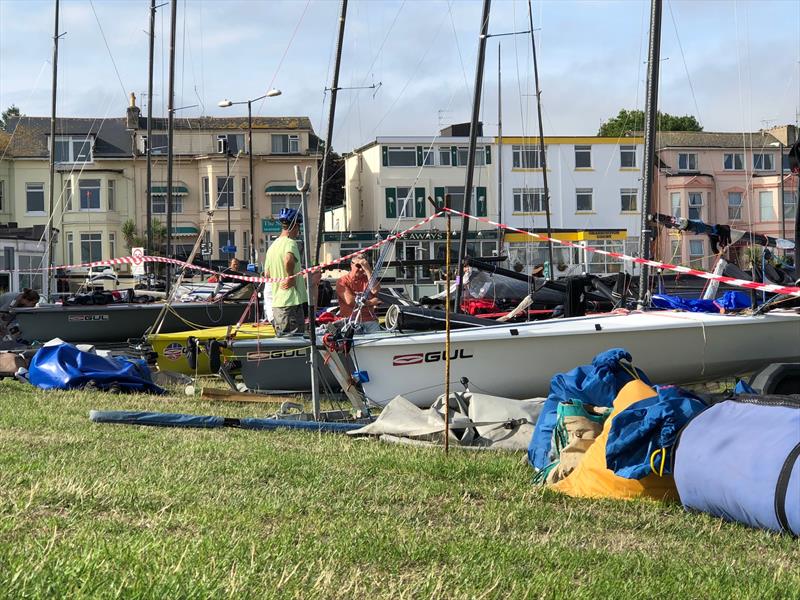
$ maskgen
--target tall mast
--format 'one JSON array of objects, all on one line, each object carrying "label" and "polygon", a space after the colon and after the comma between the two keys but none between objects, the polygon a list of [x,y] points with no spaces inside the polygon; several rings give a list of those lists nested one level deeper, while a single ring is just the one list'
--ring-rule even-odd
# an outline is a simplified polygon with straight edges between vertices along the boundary
[{"label": "tall mast", "polygon": [[152,195],[151,191],[152,185],[152,159],[151,155],[152,137],[152,118],[154,51],[154,36],[156,9],[156,0],[151,0],[150,15],[149,42],[148,83],[147,110],[147,139],[146,162],[146,252],[149,256],[152,252]]},{"label": "tall mast", "polygon": [[[661,27],[662,0],[651,0],[651,11],[648,56],[646,105],[645,116],[645,143],[643,163],[640,253],[643,259],[651,260],[651,224],[649,219],[655,163],[656,121],[657,114]],[[638,306],[643,306],[647,297],[649,273],[649,266],[642,263],[640,273]]]},{"label": "tall mast", "polygon": [[336,49],[336,57],[333,76],[327,128],[327,134],[320,176],[319,198],[318,202],[319,206],[317,238],[314,256],[314,264],[318,263],[321,245],[323,240],[324,226],[324,204],[328,166],[331,151],[337,96],[339,88],[339,77],[345,29],[347,6],[347,0],[341,0],[338,35]]},{"label": "tall mast", "polygon": [[54,203],[55,167],[56,131],[57,87],[57,73],[59,30],[59,0],[55,0],[55,9],[53,43],[52,82],[50,140],[49,173],[49,187],[48,220],[45,232],[46,246],[46,258],[47,268],[43,278],[43,294],[47,302],[50,293],[53,259],[53,245]]},{"label": "tall mast", "polygon": [[[167,155],[167,191],[166,224],[167,232],[166,253],[169,258],[172,254],[172,224],[173,168],[174,124],[174,85],[175,53],[177,0],[171,0],[171,21],[168,90],[168,132]],[[171,286],[171,271],[168,265],[167,272],[166,289],[169,293]]]},{"label": "tall mast", "polygon": [[[498,41],[498,149],[497,153],[498,173],[498,193],[497,197],[498,213],[498,222],[503,223],[503,218],[502,210],[503,202],[503,166],[502,151],[503,147],[502,130],[502,97],[501,74],[501,43]],[[498,257],[501,254],[502,230],[498,230],[497,249]]]},{"label": "tall mast", "polygon": [[[552,238],[551,222],[550,199],[547,177],[547,169],[546,152],[543,131],[541,100],[541,91],[539,82],[537,58],[532,13],[531,0],[528,0],[528,8],[535,82],[536,93],[539,136],[540,164],[542,168],[544,195],[544,205],[546,217],[547,238]],[[553,242],[548,239],[548,258],[549,264],[548,275],[548,279],[553,280],[555,267],[553,259]]]},{"label": "tall mast", "polygon": [[[486,44],[490,12],[491,0],[484,0],[481,21],[473,100],[468,157],[464,195],[464,203],[463,212],[467,214],[471,213],[471,201],[473,186],[475,159],[482,87]],[[463,266],[465,255],[469,223],[469,219],[462,217],[462,226],[459,244],[459,250],[456,277],[456,296],[454,309],[457,314],[460,310],[462,292]]]}]

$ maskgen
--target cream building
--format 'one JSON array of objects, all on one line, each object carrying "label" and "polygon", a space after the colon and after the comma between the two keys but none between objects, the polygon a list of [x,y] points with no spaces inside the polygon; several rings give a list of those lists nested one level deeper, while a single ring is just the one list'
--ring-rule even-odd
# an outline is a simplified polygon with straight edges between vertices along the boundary
[{"label": "cream building", "polygon": [[[142,238],[147,228],[146,144],[152,146],[152,217],[166,225],[166,173],[167,119],[154,119],[151,141],[146,138],[147,124],[133,98],[125,118],[97,119],[62,118],[56,121],[55,155],[56,167],[52,225],[57,230],[53,262],[60,266],[129,255],[122,225],[131,220]],[[230,256],[222,250],[230,241],[240,259],[248,259],[251,249],[247,131],[247,118],[175,118],[173,178],[173,256],[186,259],[210,208],[215,211],[205,238],[213,244],[212,260],[226,261]],[[311,186],[309,196],[309,223],[315,238],[318,211],[317,172],[319,142],[307,117],[257,117],[253,118],[254,202],[255,247],[259,258],[280,229],[272,217],[284,206],[299,207],[300,195],[295,186],[294,166],[311,167]],[[49,218],[49,194],[50,118],[22,117],[10,119],[0,145],[0,222],[18,228],[45,227]],[[153,252],[164,253],[164,243]]]}]

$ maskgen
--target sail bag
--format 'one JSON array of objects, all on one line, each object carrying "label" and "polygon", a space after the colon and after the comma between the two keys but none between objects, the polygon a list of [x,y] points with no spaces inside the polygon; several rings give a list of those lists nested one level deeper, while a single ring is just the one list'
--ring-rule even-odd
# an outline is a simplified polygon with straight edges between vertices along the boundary
[{"label": "sail bag", "polygon": [[687,509],[706,512],[730,521],[737,521],[754,527],[800,535],[800,396],[772,396],[741,395],[714,405],[690,421],[680,434],[675,453],[673,475],[681,501]]}]

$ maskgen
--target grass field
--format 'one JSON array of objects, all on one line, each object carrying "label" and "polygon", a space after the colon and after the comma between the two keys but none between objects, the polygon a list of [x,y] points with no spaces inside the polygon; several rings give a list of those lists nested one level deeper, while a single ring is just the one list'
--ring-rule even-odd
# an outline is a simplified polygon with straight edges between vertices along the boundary
[{"label": "grass field", "polygon": [[680,506],[646,501],[627,502],[574,500],[535,488],[520,455],[432,451],[309,433],[170,429],[92,424],[88,419],[89,409],[140,409],[234,416],[261,416],[269,410],[264,406],[200,403],[185,397],[153,398],[82,392],[44,392],[8,380],[0,384],[0,596],[12,598],[49,597],[198,598],[202,597],[393,598],[539,598],[800,598],[800,541],[684,512]]}]

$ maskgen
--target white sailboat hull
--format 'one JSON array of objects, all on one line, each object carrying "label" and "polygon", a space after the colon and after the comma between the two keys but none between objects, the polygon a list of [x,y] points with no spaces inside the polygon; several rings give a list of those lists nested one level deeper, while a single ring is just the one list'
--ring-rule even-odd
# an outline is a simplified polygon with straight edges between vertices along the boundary
[{"label": "white sailboat hull", "polygon": [[[451,333],[451,387],[461,390],[460,379],[466,376],[473,391],[520,399],[547,395],[552,375],[590,362],[596,354],[614,347],[626,348],[632,355],[635,365],[642,369],[654,383],[686,383],[745,373],[770,363],[800,360],[800,315],[790,311],[775,311],[759,316],[723,315],[660,311],[621,315],[611,314],[455,331]],[[382,406],[399,394],[420,406],[429,406],[444,390],[444,333],[435,332],[412,335],[385,335],[365,336],[354,341],[353,355],[358,369],[367,372],[369,379],[363,386],[367,398]]]}]

